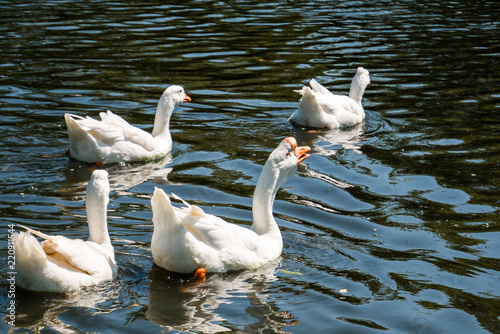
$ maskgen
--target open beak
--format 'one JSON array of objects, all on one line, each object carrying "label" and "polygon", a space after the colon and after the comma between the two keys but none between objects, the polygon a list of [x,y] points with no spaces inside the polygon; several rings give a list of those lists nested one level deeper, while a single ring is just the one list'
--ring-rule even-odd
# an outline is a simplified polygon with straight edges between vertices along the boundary
[{"label": "open beak", "polygon": [[294,153],[298,160],[298,163],[300,163],[304,160],[310,156],[310,155],[305,153],[311,150],[311,148],[307,146],[297,146],[296,138],[292,137],[288,137],[284,139],[284,140],[289,142],[294,150]]},{"label": "open beak", "polygon": [[183,101],[184,103],[187,102],[191,101],[191,98],[186,94],[185,93],[185,97]]},{"label": "open beak", "polygon": [[300,163],[307,158],[311,156],[310,155],[305,153],[311,150],[311,148],[307,146],[297,146],[294,151],[299,163]]}]

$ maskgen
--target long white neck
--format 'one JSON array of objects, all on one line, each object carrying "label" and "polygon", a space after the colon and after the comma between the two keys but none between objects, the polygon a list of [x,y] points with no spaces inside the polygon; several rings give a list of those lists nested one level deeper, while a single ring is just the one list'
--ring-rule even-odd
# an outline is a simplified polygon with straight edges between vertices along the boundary
[{"label": "long white neck", "polygon": [[90,187],[87,189],[86,202],[86,209],[89,228],[89,240],[101,245],[106,244],[111,244],[110,238],[108,233],[107,220],[107,206],[109,199],[107,194],[102,191],[102,190],[95,187]]},{"label": "long white neck", "polygon": [[361,80],[359,80],[359,76],[355,75],[352,81],[350,90],[349,95],[349,97],[355,101],[359,106],[361,106],[361,102],[366,86],[361,83]]},{"label": "long white neck", "polygon": [[171,137],[169,129],[169,124],[175,105],[172,99],[164,97],[166,95],[162,95],[158,102],[155,118],[153,131],[152,133],[153,137],[158,137],[156,136],[162,137],[167,140]]},{"label": "long white neck", "polygon": [[280,235],[279,228],[275,221],[272,213],[275,196],[277,191],[284,182],[279,177],[279,171],[272,168],[272,164],[267,161],[258,181],[254,192],[252,208],[253,214],[253,224],[251,229],[259,235],[270,234],[276,234]]}]

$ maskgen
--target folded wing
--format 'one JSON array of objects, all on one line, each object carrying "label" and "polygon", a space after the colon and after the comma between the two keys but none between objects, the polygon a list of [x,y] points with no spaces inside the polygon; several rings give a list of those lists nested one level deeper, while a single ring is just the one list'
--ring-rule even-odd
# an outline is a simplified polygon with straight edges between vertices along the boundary
[{"label": "folded wing", "polygon": [[154,143],[153,136],[147,132],[131,125],[121,117],[109,111],[100,113],[101,121],[96,120],[88,116],[85,118],[75,115],[70,114],[66,114],[66,121],[70,133],[77,136],[80,132],[80,136],[89,135],[93,137],[100,142],[110,147],[125,141],[139,145],[148,151],[152,151],[154,148]]},{"label": "folded wing", "polygon": [[255,250],[257,246],[257,234],[251,230],[234,224],[228,223],[222,219],[213,215],[206,214],[200,207],[187,203],[172,193],[173,197],[181,200],[187,207],[179,208],[175,208],[179,218],[188,231],[199,238],[202,242],[211,247],[220,251],[229,248],[243,248],[249,250]]},{"label": "folded wing", "polygon": [[[85,273],[99,280],[114,277],[116,274],[116,265],[114,259],[96,244],[92,242],[79,239],[70,239],[60,236],[50,236],[35,230],[20,225],[31,233],[45,239],[41,244],[41,249],[45,253],[46,259],[68,269]],[[38,246],[33,249],[41,250]],[[42,259],[41,255],[39,258]]]}]

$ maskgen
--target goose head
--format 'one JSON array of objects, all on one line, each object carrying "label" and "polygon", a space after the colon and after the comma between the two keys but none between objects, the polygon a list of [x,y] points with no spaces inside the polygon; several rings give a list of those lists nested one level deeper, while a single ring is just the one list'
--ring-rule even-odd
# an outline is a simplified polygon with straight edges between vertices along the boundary
[{"label": "goose head", "polygon": [[108,178],[108,172],[105,170],[99,170],[97,169],[92,172],[91,178],[87,186],[87,198],[86,202],[94,203],[92,202],[103,203],[104,208],[108,204],[109,200],[109,196],[110,188]]},{"label": "goose head", "polygon": [[182,103],[191,101],[191,99],[185,92],[183,87],[176,85],[172,85],[167,88],[162,95],[162,97],[166,100],[170,101],[175,105],[173,106],[178,106]]},{"label": "goose head", "polygon": [[253,221],[252,230],[261,236],[269,233],[275,236],[276,240],[281,240],[279,229],[272,215],[272,210],[274,199],[278,189],[296,172],[298,164],[310,156],[306,153],[311,149],[306,146],[297,146],[297,141],[292,137],[287,137],[278,146],[269,156],[264,166],[258,181],[254,192],[252,209],[253,213]]},{"label": "goose head", "polygon": [[366,86],[370,84],[370,80],[369,71],[368,71],[362,67],[358,67],[357,71],[352,81],[351,86],[349,97],[356,101],[359,104],[361,104],[361,99],[364,93]]},{"label": "goose head", "polygon": [[362,87],[365,87],[370,84],[370,80],[369,71],[365,69],[362,67],[358,67],[357,72],[355,76],[356,79]]},{"label": "goose head", "polygon": [[191,99],[185,92],[183,87],[176,85],[172,85],[167,88],[162,95],[158,102],[157,108],[152,135],[155,137],[159,136],[166,138],[171,143],[171,138],[169,130],[169,126],[170,118],[175,108],[179,106],[182,103],[191,101]]},{"label": "goose head", "polygon": [[278,173],[276,188],[280,187],[297,171],[298,164],[310,156],[307,152],[311,150],[311,148],[307,146],[297,146],[297,140],[293,137],[286,137],[270,155],[265,165],[270,165],[271,169],[277,171]]}]

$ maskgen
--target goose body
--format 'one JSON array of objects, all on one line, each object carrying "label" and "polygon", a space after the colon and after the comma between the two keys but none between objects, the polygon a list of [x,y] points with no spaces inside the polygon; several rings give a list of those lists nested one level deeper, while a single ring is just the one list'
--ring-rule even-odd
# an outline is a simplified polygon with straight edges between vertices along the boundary
[{"label": "goose body", "polygon": [[[27,231],[15,235],[16,266],[16,285],[28,290],[64,293],[70,293],[78,290],[82,287],[95,285],[108,280],[112,280],[117,275],[117,268],[114,257],[114,250],[108,234],[106,218],[107,205],[109,201],[109,190],[108,173],[102,169],[94,171],[87,187],[86,200],[86,206],[89,228],[89,241],[78,239],[70,239],[63,236],[50,236],[23,226]],[[45,240],[40,244],[33,235],[40,237]]]},{"label": "goose body", "polygon": [[201,208],[184,202],[185,207],[177,208],[172,206],[169,198],[163,190],[156,188],[151,200],[152,204],[154,229],[151,244],[151,249],[154,261],[159,266],[168,270],[181,273],[189,273],[203,267],[210,272],[222,272],[234,270],[257,268],[279,257],[282,250],[282,238],[279,228],[274,219],[272,213],[273,202],[277,191],[295,172],[299,163],[308,157],[309,147],[297,147],[296,139],[289,137],[282,141],[269,157],[258,180],[253,199],[253,223],[250,229],[229,223],[215,216],[205,213]]},{"label": "goose body", "polygon": [[298,109],[290,116],[289,121],[297,125],[313,128],[323,128],[334,129],[344,127],[349,127],[362,122],[365,117],[365,113],[361,101],[363,95],[366,87],[370,82],[369,72],[360,66],[352,81],[349,96],[334,95],[326,88],[313,79],[310,82],[310,87],[305,86],[296,92],[302,94]]},{"label": "goose body", "polygon": [[87,116],[86,118],[71,114],[65,114],[65,119],[68,131],[70,145],[69,154],[72,158],[89,163],[107,163],[154,160],[162,157],[169,153],[172,147],[172,140],[169,128],[170,118],[175,108],[182,103],[192,100],[185,93],[183,88],[179,86],[170,86],[164,92],[158,102],[153,131],[149,133],[131,125],[121,117],[109,111],[100,113],[100,121]]}]

